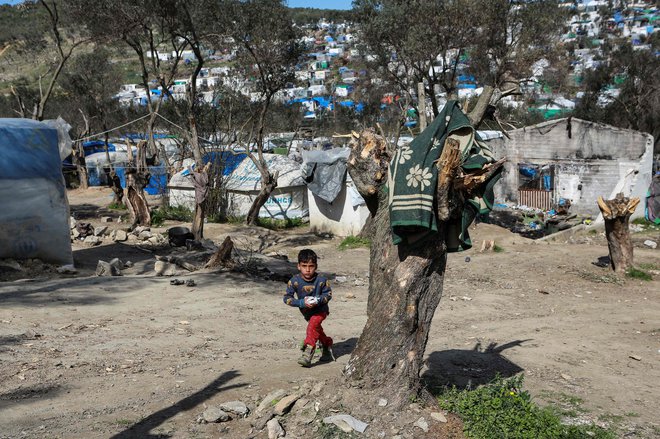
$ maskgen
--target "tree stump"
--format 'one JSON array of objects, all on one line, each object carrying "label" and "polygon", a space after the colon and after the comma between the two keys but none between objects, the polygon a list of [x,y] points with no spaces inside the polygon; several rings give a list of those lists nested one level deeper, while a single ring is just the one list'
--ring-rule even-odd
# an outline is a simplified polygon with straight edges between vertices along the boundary
[{"label": "tree stump", "polygon": [[205,268],[214,268],[219,266],[223,266],[225,267],[232,264],[231,257],[234,245],[233,242],[228,235],[223,242],[214,254],[210,259],[205,266]]},{"label": "tree stump", "polygon": [[629,219],[641,200],[638,198],[629,199],[619,192],[613,200],[605,200],[601,197],[598,197],[598,205],[603,216],[605,224],[605,228],[608,245],[611,268],[616,272],[624,272],[633,265],[633,248],[629,231]]}]

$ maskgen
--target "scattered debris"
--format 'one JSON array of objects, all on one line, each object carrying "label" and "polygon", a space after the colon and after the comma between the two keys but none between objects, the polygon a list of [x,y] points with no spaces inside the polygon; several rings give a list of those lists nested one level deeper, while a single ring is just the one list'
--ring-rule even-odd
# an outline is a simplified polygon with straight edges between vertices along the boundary
[{"label": "scattered debris", "polygon": [[637,361],[642,361],[642,358],[640,356],[634,355],[629,355],[629,359],[630,358]]},{"label": "scattered debris", "polygon": [[268,438],[271,439],[276,439],[285,436],[285,432],[278,420],[272,419],[267,422]]},{"label": "scattered debris", "polygon": [[97,265],[96,272],[95,271],[96,276],[104,277],[109,276],[121,276],[121,262],[116,258],[109,262],[99,260]]},{"label": "scattered debris", "polygon": [[255,410],[258,415],[266,409],[271,407],[284,396],[288,393],[283,389],[278,389],[271,392],[265,397],[262,400]]},{"label": "scattered debris", "polygon": [[281,416],[289,412],[294,403],[302,396],[298,394],[294,394],[285,397],[276,404],[274,408],[274,413]]},{"label": "scattered debris", "polygon": [[439,422],[446,423],[447,423],[447,419],[445,415],[443,413],[439,412],[432,412],[430,416],[431,416],[431,418]]},{"label": "scattered debris", "polygon": [[429,431],[429,427],[428,423],[425,419],[424,417],[420,417],[413,425],[415,427],[419,428],[425,432],[425,433]]},{"label": "scattered debris", "polygon": [[219,405],[220,409],[243,417],[248,416],[249,410],[246,405],[246,404],[240,401],[231,401]]},{"label": "scattered debris", "polygon": [[378,402],[378,406],[380,407],[384,407],[387,406],[388,402],[388,400],[384,398],[380,398]]},{"label": "scattered debris", "polygon": [[648,247],[652,249],[656,249],[657,248],[657,244],[655,241],[651,240],[646,240],[642,243],[647,247]]},{"label": "scattered debris", "polygon": [[228,413],[219,408],[215,407],[210,407],[205,410],[201,416],[201,423],[216,423],[229,421],[231,419]]},{"label": "scattered debris", "polygon": [[340,428],[343,432],[349,433],[354,430],[363,433],[369,425],[349,415],[345,414],[339,414],[324,418],[323,421],[326,424],[333,424]]}]

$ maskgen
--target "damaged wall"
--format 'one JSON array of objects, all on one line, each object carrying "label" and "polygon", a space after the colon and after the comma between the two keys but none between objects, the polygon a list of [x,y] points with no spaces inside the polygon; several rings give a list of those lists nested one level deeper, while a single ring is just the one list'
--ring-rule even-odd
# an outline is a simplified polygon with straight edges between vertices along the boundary
[{"label": "damaged wall", "polygon": [[[653,157],[653,137],[649,134],[576,119],[563,118],[526,127],[509,132],[510,137],[488,141],[496,156],[508,158],[502,178],[495,188],[496,202],[519,204],[518,193],[521,182],[518,164],[548,165],[554,167],[552,198],[555,205],[561,197],[569,200],[572,206],[570,212],[597,215],[599,211],[596,202],[598,195],[610,200],[620,191],[629,197],[639,197],[643,200],[651,181]],[[644,208],[638,208],[633,217],[643,216]]]}]

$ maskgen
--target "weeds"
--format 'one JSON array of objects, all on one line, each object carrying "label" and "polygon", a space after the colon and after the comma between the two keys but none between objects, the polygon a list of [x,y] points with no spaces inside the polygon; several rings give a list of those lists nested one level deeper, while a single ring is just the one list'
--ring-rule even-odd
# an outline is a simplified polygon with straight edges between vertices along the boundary
[{"label": "weeds", "polygon": [[259,226],[273,230],[279,230],[299,227],[303,225],[303,220],[300,218],[273,219],[273,218],[258,218],[257,223]]},{"label": "weeds", "polygon": [[501,253],[505,251],[506,250],[502,247],[496,244],[495,244],[493,248],[493,251],[496,253]]},{"label": "weeds", "polygon": [[632,267],[626,271],[626,276],[633,279],[636,279],[644,281],[650,281],[652,280],[652,276],[648,273],[647,272],[634,267]]},{"label": "weeds", "polygon": [[162,206],[152,211],[152,226],[158,227],[162,225],[167,220],[171,220],[185,222],[191,222],[193,218],[193,212],[186,208],[182,206],[173,207],[167,206]]},{"label": "weeds", "polygon": [[601,283],[610,283],[618,285],[623,285],[623,281],[616,274],[612,273],[604,274],[604,275],[583,270],[577,271],[578,276],[586,280]]},{"label": "weeds", "polygon": [[351,235],[345,238],[339,245],[339,250],[344,250],[357,248],[364,247],[370,247],[371,241],[367,238],[360,237]]},{"label": "weeds", "polygon": [[653,263],[641,263],[636,266],[641,270],[647,271],[650,270],[659,270],[660,268],[659,266]]},{"label": "weeds", "polygon": [[127,206],[124,204],[111,203],[106,207],[111,210],[127,210]]},{"label": "weeds", "polygon": [[459,390],[455,388],[445,390],[439,397],[440,405],[446,410],[456,413],[463,419],[465,436],[475,439],[486,439],[504,437],[526,439],[539,438],[578,439],[589,437],[600,439],[615,439],[614,433],[594,425],[567,425],[561,422],[561,417],[551,408],[542,408],[532,401],[530,394],[522,389],[523,375],[507,379],[498,377],[490,383],[475,389]]}]

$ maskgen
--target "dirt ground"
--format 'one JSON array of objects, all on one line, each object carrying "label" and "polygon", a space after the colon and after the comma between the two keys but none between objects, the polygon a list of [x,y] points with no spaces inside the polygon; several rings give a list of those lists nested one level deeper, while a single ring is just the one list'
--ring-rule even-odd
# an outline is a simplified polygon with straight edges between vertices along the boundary
[{"label": "dirt ground", "polygon": [[[334,281],[331,314],[324,326],[335,341],[337,361],[303,369],[295,363],[306,323],[297,310],[282,304],[283,283],[229,271],[182,273],[175,278],[195,281],[196,286],[170,285],[171,277],[157,277],[154,272],[156,250],[132,243],[105,242],[97,248],[74,242],[76,275],[62,275],[37,262],[24,263],[25,271],[5,275],[0,292],[0,438],[226,438],[269,437],[253,427],[250,417],[219,424],[201,424],[196,421],[205,408],[238,399],[253,409],[266,394],[276,389],[296,389],[306,381],[330,383],[340,376],[366,320],[369,254],[367,249],[337,250],[342,239],[312,235],[306,227],[279,232],[228,224],[206,224],[205,235],[218,244],[229,234],[240,248],[288,255],[292,261],[300,248],[311,247],[320,255],[319,271]],[[471,231],[476,249],[450,255],[444,290],[430,333],[423,377],[431,387],[447,384],[462,386],[482,384],[496,377],[525,373],[525,386],[541,404],[553,402],[574,413],[574,422],[591,421],[618,427],[621,437],[660,438],[660,272],[649,282],[617,277],[593,263],[609,252],[600,232],[541,242],[525,239],[497,226],[481,224]],[[111,199],[105,188],[70,192],[70,204],[75,217],[99,225],[100,216],[114,215],[110,229],[127,226],[116,221],[119,212],[102,209]],[[116,257],[134,264],[119,277],[95,277],[96,262]],[[635,246],[635,262],[660,266],[659,250]],[[483,239],[494,239],[503,252],[478,253]],[[287,437],[320,437],[312,430],[287,431]],[[380,433],[377,416],[368,421],[368,438]],[[636,243],[650,237],[660,242],[657,235],[634,236]],[[177,223],[169,222],[154,231],[162,231]],[[393,437],[397,432],[386,430],[383,437]],[[350,415],[352,407],[341,407]],[[379,409],[376,399],[372,413]]]}]

